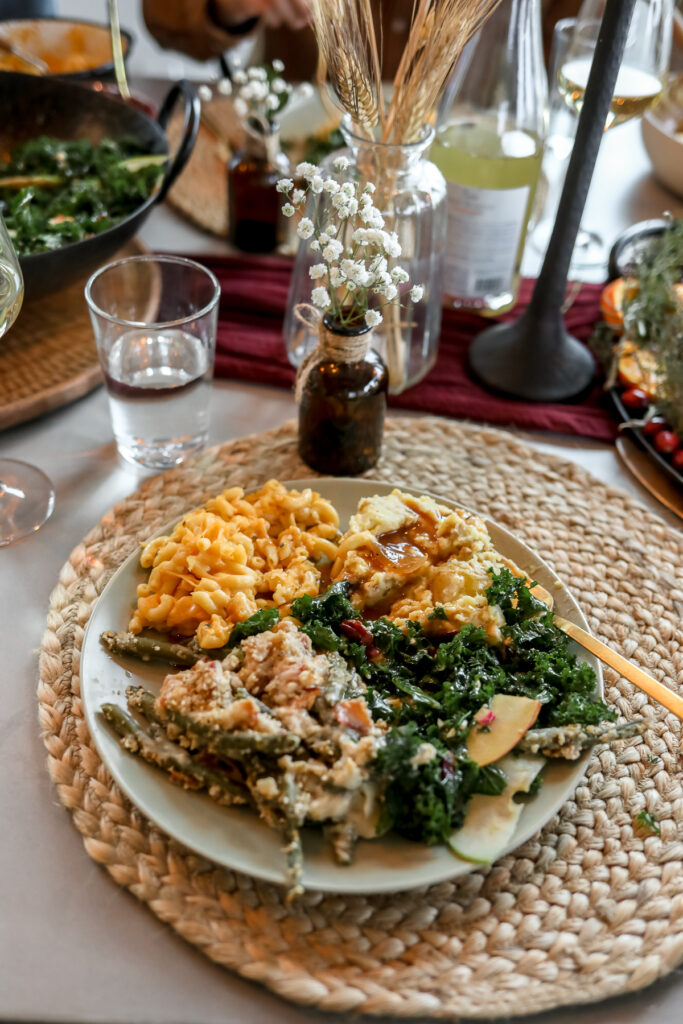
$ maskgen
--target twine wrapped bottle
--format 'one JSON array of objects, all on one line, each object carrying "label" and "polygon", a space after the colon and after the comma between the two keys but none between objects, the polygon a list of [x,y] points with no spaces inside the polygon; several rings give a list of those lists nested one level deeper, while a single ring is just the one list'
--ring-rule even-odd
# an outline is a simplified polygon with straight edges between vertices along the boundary
[{"label": "twine wrapped bottle", "polygon": [[323,317],[312,307],[302,304],[297,309],[297,319],[318,333],[318,345],[302,362],[297,376],[296,395],[299,406],[299,455],[310,467],[323,474],[337,476],[357,475],[374,466],[380,457],[389,380],[387,368],[381,356],[371,348],[372,329],[364,323],[353,326],[343,326],[327,315]]}]

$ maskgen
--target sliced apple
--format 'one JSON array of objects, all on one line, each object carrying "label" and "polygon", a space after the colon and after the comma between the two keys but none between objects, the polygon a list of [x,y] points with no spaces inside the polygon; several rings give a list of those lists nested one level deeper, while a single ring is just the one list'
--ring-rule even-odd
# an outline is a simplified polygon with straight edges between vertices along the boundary
[{"label": "sliced apple", "polygon": [[522,696],[496,694],[489,705],[485,705],[476,713],[474,723],[469,732],[467,740],[468,757],[480,765],[486,765],[498,760],[511,750],[536,720],[541,706],[540,701]]},{"label": "sliced apple", "polygon": [[517,757],[510,755],[497,764],[505,773],[508,780],[506,787],[499,796],[474,795],[469,804],[464,825],[449,838],[448,845],[456,855],[471,862],[486,864],[491,863],[500,856],[511,843],[524,805],[513,800],[515,793],[528,791],[534,779],[546,762],[542,757],[524,756]]}]

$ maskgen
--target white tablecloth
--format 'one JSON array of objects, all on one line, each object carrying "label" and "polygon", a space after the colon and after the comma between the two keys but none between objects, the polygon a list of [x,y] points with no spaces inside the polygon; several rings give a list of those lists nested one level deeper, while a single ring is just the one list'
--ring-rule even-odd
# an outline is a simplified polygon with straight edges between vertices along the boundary
[{"label": "white tablecloth", "polygon": [[[100,389],[84,399],[43,419],[0,433],[0,453],[35,463],[49,473],[56,487],[55,514],[37,535],[0,552],[0,597],[2,630],[3,696],[0,735],[0,805],[3,836],[0,842],[0,1018],[8,1020],[122,1024],[269,1024],[314,1024],[331,1018],[293,1006],[219,968],[173,934],[89,858],[67,812],[60,805],[44,768],[45,752],[38,733],[36,696],[37,656],[50,592],[71,549],[115,502],[136,488],[141,475],[116,459],[104,393]],[[652,180],[636,123],[607,134],[585,218],[610,240],[629,223],[671,209],[681,215],[683,207]],[[288,392],[220,381],[214,385],[211,433],[212,444],[279,425],[295,412]],[[680,972],[641,993],[580,1010],[582,1024],[677,1024],[681,1019],[683,976]],[[545,438],[537,446],[572,459],[601,479],[632,492],[672,523],[677,523],[624,472],[610,447],[579,440]],[[152,215],[141,236],[149,246],[193,253],[221,248],[163,208]],[[567,1008],[533,1021],[573,1024],[577,1011]]]}]

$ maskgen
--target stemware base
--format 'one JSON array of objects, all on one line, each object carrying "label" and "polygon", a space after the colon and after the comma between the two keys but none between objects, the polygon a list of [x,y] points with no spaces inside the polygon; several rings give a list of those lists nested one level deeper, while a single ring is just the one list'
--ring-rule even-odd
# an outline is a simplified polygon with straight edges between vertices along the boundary
[{"label": "stemware base", "polygon": [[0,458],[0,546],[6,546],[38,530],[52,514],[55,494],[52,484],[48,477],[36,467],[18,460],[4,458]]}]

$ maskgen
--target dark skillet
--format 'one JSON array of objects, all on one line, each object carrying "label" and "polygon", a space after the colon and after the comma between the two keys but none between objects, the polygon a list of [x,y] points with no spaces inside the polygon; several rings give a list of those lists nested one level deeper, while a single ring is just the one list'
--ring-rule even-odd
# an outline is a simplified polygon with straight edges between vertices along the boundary
[{"label": "dark skillet", "polygon": [[160,188],[129,216],[101,233],[52,251],[20,257],[27,299],[37,298],[66,287],[87,275],[114,255],[139,229],[155,204],[163,199],[189,159],[199,127],[200,104],[196,89],[184,80],[172,86],[155,120],[142,111],[120,100],[65,80],[6,72],[0,75],[0,151],[6,156],[15,145],[41,135],[48,135],[67,140],[86,138],[94,142],[134,135],[150,154],[167,154],[169,149],[165,131],[171,112],[180,99],[184,104],[184,125],[182,139],[175,155],[170,159]]}]

